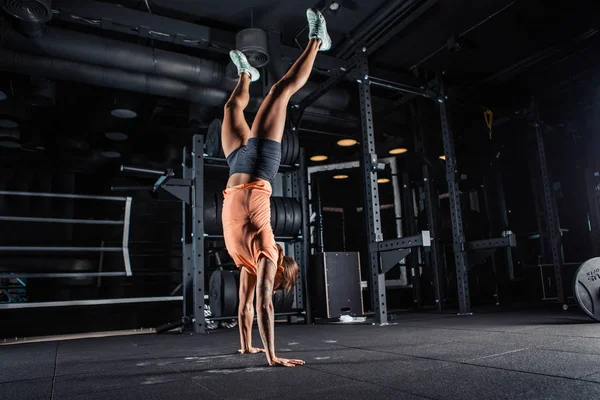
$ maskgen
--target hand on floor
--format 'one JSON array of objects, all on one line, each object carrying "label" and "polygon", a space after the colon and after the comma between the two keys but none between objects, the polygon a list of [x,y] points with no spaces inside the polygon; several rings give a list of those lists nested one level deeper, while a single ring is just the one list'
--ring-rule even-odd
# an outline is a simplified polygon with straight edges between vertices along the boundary
[{"label": "hand on floor", "polygon": [[269,365],[274,366],[295,367],[297,365],[304,365],[305,363],[304,361],[300,360],[293,360],[275,357]]},{"label": "hand on floor", "polygon": [[242,354],[249,354],[264,353],[265,351],[265,350],[261,348],[257,348],[251,347],[247,349],[239,349],[238,352]]}]

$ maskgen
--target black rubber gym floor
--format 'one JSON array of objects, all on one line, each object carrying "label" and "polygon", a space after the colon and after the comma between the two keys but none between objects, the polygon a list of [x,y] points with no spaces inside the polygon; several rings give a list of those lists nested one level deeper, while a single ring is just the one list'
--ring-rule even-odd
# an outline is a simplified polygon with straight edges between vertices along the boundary
[{"label": "black rubber gym floor", "polygon": [[[291,369],[266,367],[264,355],[237,355],[237,329],[201,336],[175,334],[126,336],[0,346],[0,400],[34,399],[89,400],[100,399],[127,400],[178,399],[428,399],[600,399],[600,325],[579,314],[529,310],[500,313],[478,313],[468,318],[449,315],[407,314],[398,317],[395,325],[385,326],[359,325],[278,325],[276,329],[276,347],[280,356],[305,359],[306,366]],[[260,342],[255,329],[255,345]]]}]

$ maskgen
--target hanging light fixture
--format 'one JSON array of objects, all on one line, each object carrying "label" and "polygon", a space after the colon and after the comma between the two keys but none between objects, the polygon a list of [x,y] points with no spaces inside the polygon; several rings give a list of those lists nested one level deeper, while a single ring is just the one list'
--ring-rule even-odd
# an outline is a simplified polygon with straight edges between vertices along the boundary
[{"label": "hanging light fixture", "polygon": [[441,155],[440,157],[439,155],[439,159],[445,161],[446,160],[446,156],[445,155]]},{"label": "hanging light fixture", "polygon": [[386,178],[381,178],[377,179],[377,182],[380,183],[389,183],[390,181],[390,179]]},{"label": "hanging light fixture", "polygon": [[311,162],[312,161],[318,162],[327,160],[328,158],[328,156],[324,155],[315,155],[310,158]]},{"label": "hanging light fixture", "polygon": [[355,145],[358,143],[357,140],[353,139],[342,139],[337,142],[337,145],[343,147],[350,147]]},{"label": "hanging light fixture", "polygon": [[389,149],[389,154],[394,155],[403,154],[407,152],[409,150],[406,148],[400,147],[398,148],[394,148],[390,150]]},{"label": "hanging light fixture", "polygon": [[349,178],[348,177],[348,175],[336,175],[332,177],[334,178],[332,179],[340,180]]}]

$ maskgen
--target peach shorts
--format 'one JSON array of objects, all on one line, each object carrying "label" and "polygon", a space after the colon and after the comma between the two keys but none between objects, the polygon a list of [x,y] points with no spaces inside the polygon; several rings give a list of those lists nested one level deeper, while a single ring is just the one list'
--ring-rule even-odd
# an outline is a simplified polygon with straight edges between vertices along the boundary
[{"label": "peach shorts", "polygon": [[[223,191],[224,197],[222,216],[225,245],[230,255],[238,267],[245,267],[249,273],[256,275],[256,267],[260,256],[263,255],[277,265],[279,255],[271,225],[271,217],[270,200],[272,189],[269,182],[264,180],[232,187]],[[279,266],[279,270],[284,269]]]}]

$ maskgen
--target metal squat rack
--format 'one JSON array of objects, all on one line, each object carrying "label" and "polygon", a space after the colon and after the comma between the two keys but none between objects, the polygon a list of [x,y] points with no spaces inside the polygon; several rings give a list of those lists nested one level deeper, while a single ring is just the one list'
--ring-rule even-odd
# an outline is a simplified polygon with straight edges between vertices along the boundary
[{"label": "metal squat rack", "polygon": [[[205,234],[204,225],[204,179],[205,169],[227,167],[226,160],[204,155],[204,135],[197,134],[193,136],[191,150],[187,147],[183,148],[182,178],[176,178],[172,169],[165,171],[127,166],[122,166],[121,171],[158,176],[157,180],[151,188],[154,192],[161,188],[182,201],[182,241],[183,267],[182,284],[183,316],[181,320],[164,326],[165,330],[181,327],[194,333],[209,333],[206,322],[212,318],[205,316],[204,309],[209,295],[205,295],[206,282],[205,263],[206,259],[205,240],[222,238],[222,236]],[[311,319],[309,299],[307,294],[306,279],[309,255],[309,226],[307,184],[307,172],[304,151],[301,148],[299,162],[296,166],[281,166],[283,190],[288,196],[296,198],[301,204],[303,216],[301,230],[296,237],[275,239],[287,241],[288,250],[292,250],[300,268],[300,272],[295,291],[296,309],[303,310],[292,315],[303,313],[307,324]],[[126,187],[114,186],[112,190],[148,189],[145,187]]]},{"label": "metal squat rack", "polygon": [[[499,238],[470,242],[465,240],[458,182],[459,177],[454,147],[454,138],[450,127],[444,83],[442,77],[443,73],[438,74],[437,85],[437,93],[425,85],[417,87],[385,81],[369,76],[368,51],[367,47],[362,47],[349,59],[345,65],[337,70],[312,93],[291,108],[292,121],[297,127],[302,118],[303,111],[332,87],[348,76],[358,83],[362,128],[360,165],[365,188],[366,227],[368,234],[369,264],[372,306],[378,324],[387,324],[388,320],[386,303],[385,276],[387,265],[405,254],[407,248],[420,246],[431,247],[434,253],[433,262],[435,292],[439,310],[442,306],[441,262],[437,243],[434,195],[427,168],[424,171],[425,189],[428,218],[433,234],[423,232],[416,236],[383,241],[377,180],[377,172],[380,164],[376,153],[371,94],[370,85],[404,92],[430,99],[439,102],[443,141],[446,160],[446,180],[449,191],[454,255],[456,268],[459,310],[459,315],[471,315],[468,276],[468,252],[516,246],[515,236],[510,232]],[[393,255],[382,255],[382,251],[394,251]]]}]

